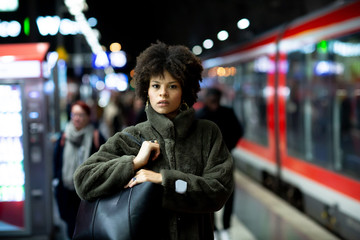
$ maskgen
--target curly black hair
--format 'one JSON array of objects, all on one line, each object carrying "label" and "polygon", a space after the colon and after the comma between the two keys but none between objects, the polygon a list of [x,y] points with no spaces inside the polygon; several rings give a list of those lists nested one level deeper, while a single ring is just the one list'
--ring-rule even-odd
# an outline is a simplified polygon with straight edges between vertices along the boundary
[{"label": "curly black hair", "polygon": [[182,90],[182,100],[186,102],[187,105],[191,107],[197,101],[197,94],[200,90],[200,83],[202,80],[202,74],[203,68],[200,59],[193,54],[187,47],[180,45],[169,46],[161,42],[157,42],[146,49],[137,57],[137,63],[134,70],[135,91],[138,97],[145,101],[147,101],[149,84],[151,77],[163,76],[165,71],[166,71],[181,84]]}]

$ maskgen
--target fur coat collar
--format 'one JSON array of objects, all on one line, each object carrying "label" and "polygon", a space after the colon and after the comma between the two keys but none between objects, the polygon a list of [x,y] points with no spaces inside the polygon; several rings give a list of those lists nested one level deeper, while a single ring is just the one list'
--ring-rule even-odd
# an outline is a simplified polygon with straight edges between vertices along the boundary
[{"label": "fur coat collar", "polygon": [[161,114],[159,114],[149,105],[146,111],[147,117],[151,124],[158,133],[163,136],[164,139],[173,139],[176,137],[185,138],[190,130],[195,118],[195,110],[192,108],[181,112],[172,120]]}]

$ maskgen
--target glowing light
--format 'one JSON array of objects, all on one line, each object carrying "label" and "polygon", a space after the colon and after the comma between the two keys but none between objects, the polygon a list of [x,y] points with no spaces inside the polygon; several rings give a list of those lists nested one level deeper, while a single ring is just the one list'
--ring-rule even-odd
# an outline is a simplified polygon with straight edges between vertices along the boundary
[{"label": "glowing light", "polygon": [[81,32],[79,25],[75,22],[69,19],[62,19],[60,23],[59,32],[63,35],[73,35],[80,34]]},{"label": "glowing light", "polygon": [[127,59],[124,51],[115,51],[117,52],[112,52],[109,54],[110,62],[113,67],[117,67],[120,68],[125,66],[127,62]]},{"label": "glowing light", "polygon": [[111,92],[106,90],[102,91],[101,91],[99,95],[98,105],[101,107],[106,107],[108,104],[110,100],[111,94]]},{"label": "glowing light", "polygon": [[9,21],[11,22],[4,21],[0,21],[0,37],[15,37],[19,36],[19,35],[21,31],[21,25],[19,22],[15,21]]},{"label": "glowing light", "polygon": [[192,52],[196,55],[200,55],[202,52],[202,47],[198,45],[196,45],[192,48]]},{"label": "glowing light", "polygon": [[217,38],[221,41],[226,41],[224,40],[228,39],[229,35],[227,31],[225,30],[220,31],[217,35]]},{"label": "glowing light", "polygon": [[[41,65],[40,61],[15,61],[13,62],[1,62],[0,65],[0,78],[31,78],[40,77],[41,75]],[[21,71],[18,70],[21,69]]]},{"label": "glowing light", "polygon": [[243,30],[249,27],[250,25],[250,21],[248,19],[244,18],[240,20],[239,20],[237,24],[238,28],[242,30]]},{"label": "glowing light", "polygon": [[18,9],[19,5],[19,4],[18,0],[0,0],[0,12],[5,12],[16,11]]},{"label": "glowing light", "polygon": [[110,51],[113,52],[117,52],[121,50],[121,48],[122,48],[120,43],[115,42],[111,44],[110,47]]},{"label": "glowing light", "polygon": [[203,43],[203,47],[206,49],[211,49],[212,48],[214,44],[212,40],[210,39],[206,39]]},{"label": "glowing light", "polygon": [[119,74],[114,73],[106,75],[105,80],[105,85],[110,89],[115,89],[119,91],[125,91],[128,87],[128,79],[126,75],[122,73],[117,73]]},{"label": "glowing light", "polygon": [[339,41],[335,41],[333,44],[333,52],[337,54],[346,57],[355,57],[360,56],[360,44],[358,43],[348,43]]},{"label": "glowing light", "polygon": [[91,27],[95,27],[96,26],[98,21],[97,20],[96,18],[92,17],[88,19],[88,23],[90,26]]},{"label": "glowing light", "polygon": [[60,24],[60,17],[58,16],[52,16],[54,17],[49,16],[43,17],[41,16],[37,18],[36,21],[39,31],[42,36],[52,35],[53,36],[57,34],[59,30]]},{"label": "glowing light", "polygon": [[97,54],[96,54],[94,63],[95,67],[100,68],[104,68],[108,67],[110,63],[109,64],[109,60],[106,53],[102,51]]},{"label": "glowing light", "polygon": [[340,75],[344,73],[344,67],[342,63],[340,63],[329,61],[319,61],[315,66],[315,71],[316,75],[324,76],[325,75],[331,75],[335,74]]},{"label": "glowing light", "polygon": [[275,63],[272,61],[267,56],[263,56],[258,58],[254,61],[254,70],[255,72],[268,73],[274,73],[275,71]]},{"label": "glowing light", "polygon": [[24,34],[27,36],[29,36],[30,32],[30,20],[27,16],[24,20]]},{"label": "glowing light", "polygon": [[100,91],[102,91],[105,87],[105,83],[102,81],[97,81],[95,85],[97,90]]}]

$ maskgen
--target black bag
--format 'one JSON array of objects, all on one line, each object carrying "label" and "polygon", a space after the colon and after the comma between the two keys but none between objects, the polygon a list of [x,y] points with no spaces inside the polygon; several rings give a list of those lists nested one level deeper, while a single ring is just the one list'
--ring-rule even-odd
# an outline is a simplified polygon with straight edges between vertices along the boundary
[{"label": "black bag", "polygon": [[131,188],[127,188],[112,196],[101,198],[91,202],[82,200],[80,204],[76,221],[75,231],[73,237],[74,240],[120,240],[155,239],[162,239],[164,219],[162,207],[162,196],[163,188],[161,185],[149,182],[144,182]]}]

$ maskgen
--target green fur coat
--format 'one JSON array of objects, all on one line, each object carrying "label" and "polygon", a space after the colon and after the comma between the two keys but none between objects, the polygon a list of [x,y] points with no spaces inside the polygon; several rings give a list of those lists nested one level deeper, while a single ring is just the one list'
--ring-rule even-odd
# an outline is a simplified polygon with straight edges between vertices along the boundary
[{"label": "green fur coat", "polygon": [[[141,147],[131,137],[135,137],[138,141],[145,140],[156,140],[160,143],[161,155],[146,168],[162,173],[163,180],[162,185],[164,189],[163,196],[163,208],[169,212],[168,228],[163,231],[168,231],[166,239],[177,240],[194,240],[201,239],[206,240],[213,239],[213,212],[219,210],[224,204],[233,190],[233,160],[222,139],[221,132],[215,124],[209,121],[195,119],[195,111],[191,108],[180,113],[175,119],[171,120],[163,115],[159,114],[149,107],[147,113],[148,121],[129,127],[109,138],[107,142],[100,147],[99,151],[94,154],[77,169],[74,175],[75,186],[78,194],[82,199],[91,200],[101,196],[111,194],[121,190],[135,174],[132,161]],[[187,188],[177,192],[176,185],[177,180],[186,181]]]}]

